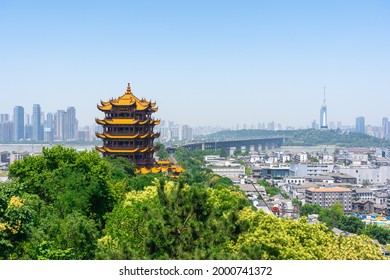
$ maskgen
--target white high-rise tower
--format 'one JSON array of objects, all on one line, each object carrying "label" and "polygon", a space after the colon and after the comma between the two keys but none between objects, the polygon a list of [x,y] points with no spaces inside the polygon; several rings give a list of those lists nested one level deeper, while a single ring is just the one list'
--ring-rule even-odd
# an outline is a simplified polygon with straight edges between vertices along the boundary
[{"label": "white high-rise tower", "polygon": [[328,128],[327,121],[327,109],[325,95],[325,85],[324,88],[324,100],[322,107],[321,105],[320,116],[320,128],[322,129],[326,129]]}]

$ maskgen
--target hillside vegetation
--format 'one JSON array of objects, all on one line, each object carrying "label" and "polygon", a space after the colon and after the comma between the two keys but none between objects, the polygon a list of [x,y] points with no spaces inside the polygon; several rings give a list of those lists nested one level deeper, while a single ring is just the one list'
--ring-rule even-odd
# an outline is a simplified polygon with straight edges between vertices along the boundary
[{"label": "hillside vegetation", "polygon": [[51,259],[55,260],[70,259],[251,259],[383,259],[379,245],[364,235],[354,235],[347,238],[334,236],[325,224],[308,224],[306,217],[296,221],[281,219],[254,208],[242,192],[227,179],[223,178],[202,167],[202,152],[191,153],[179,148],[175,157],[188,171],[174,182],[164,175],[137,175],[134,171],[134,165],[122,158],[103,158],[96,152],[80,152],[58,146],[50,149],[43,149],[43,155],[26,158],[11,165],[9,174],[13,181],[0,185],[0,259]]},{"label": "hillside vegetation", "polygon": [[241,130],[235,131],[231,130],[227,131],[223,131],[213,134],[208,135],[206,138],[212,141],[216,139],[224,140],[233,139],[237,139],[277,137],[285,137],[286,139],[283,145],[298,146],[332,145],[336,145],[342,147],[390,147],[390,141],[367,135],[368,134],[361,134],[349,132],[344,132],[340,130],[325,130],[305,129],[303,130],[282,130],[278,131],[262,130]]}]

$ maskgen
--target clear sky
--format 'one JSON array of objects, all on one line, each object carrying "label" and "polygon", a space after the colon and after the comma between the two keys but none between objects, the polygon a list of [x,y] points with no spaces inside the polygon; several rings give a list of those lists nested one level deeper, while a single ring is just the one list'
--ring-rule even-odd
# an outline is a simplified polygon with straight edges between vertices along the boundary
[{"label": "clear sky", "polygon": [[14,105],[22,105],[29,114],[34,103],[40,104],[45,113],[75,105],[80,125],[91,124],[102,114],[96,109],[97,102],[122,95],[129,81],[136,96],[156,100],[159,110],[156,117],[194,126],[206,125],[231,127],[237,123],[253,123],[274,121],[284,125],[307,126],[315,119],[319,122],[319,113],[323,98],[323,85],[327,88],[328,120],[353,125],[357,116],[364,115],[367,124],[380,125],[382,117],[390,115],[390,1],[329,1],[226,1],[96,1],[38,1],[0,0],[0,113],[12,113]]}]

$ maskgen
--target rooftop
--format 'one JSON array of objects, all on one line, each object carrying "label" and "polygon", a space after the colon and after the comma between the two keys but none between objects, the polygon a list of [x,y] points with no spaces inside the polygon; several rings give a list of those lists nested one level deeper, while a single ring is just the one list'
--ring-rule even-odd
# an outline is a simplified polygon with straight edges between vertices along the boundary
[{"label": "rooftop", "polygon": [[329,193],[334,192],[352,192],[351,190],[347,188],[337,187],[334,187],[330,188],[312,188],[306,189],[309,191],[319,193],[325,192]]}]

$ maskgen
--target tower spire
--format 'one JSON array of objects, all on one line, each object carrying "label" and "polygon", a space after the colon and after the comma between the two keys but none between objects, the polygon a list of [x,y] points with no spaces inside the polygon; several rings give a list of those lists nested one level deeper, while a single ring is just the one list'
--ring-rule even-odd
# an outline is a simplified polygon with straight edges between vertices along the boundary
[{"label": "tower spire", "polygon": [[130,83],[128,83],[127,89],[126,93],[129,94],[131,94],[131,90]]},{"label": "tower spire", "polygon": [[324,86],[324,106],[326,103],[326,98],[325,85]]}]

